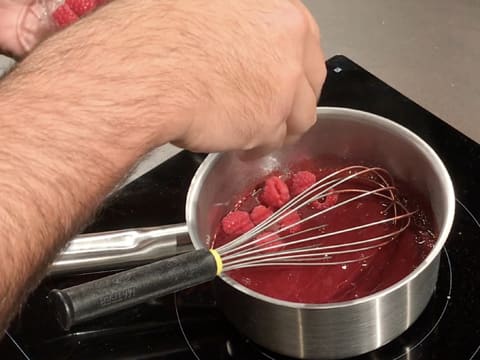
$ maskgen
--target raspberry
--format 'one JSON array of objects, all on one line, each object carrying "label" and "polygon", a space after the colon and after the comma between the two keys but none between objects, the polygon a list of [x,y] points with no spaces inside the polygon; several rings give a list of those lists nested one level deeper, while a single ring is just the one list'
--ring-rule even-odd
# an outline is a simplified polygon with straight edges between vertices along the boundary
[{"label": "raspberry", "polygon": [[273,176],[265,180],[265,185],[262,193],[260,197],[261,202],[265,205],[275,208],[279,208],[286,203],[290,199],[290,195],[289,190],[286,184],[278,176]]},{"label": "raspberry", "polygon": [[280,247],[271,248],[272,246],[281,245],[284,243],[279,239],[279,235],[269,231],[264,231],[257,236],[256,239],[260,239],[264,237],[266,237],[264,239],[260,240],[257,244],[258,246],[266,248],[261,252],[266,253],[273,253],[281,250],[285,247],[278,246]]},{"label": "raspberry", "polygon": [[96,0],[66,0],[65,2],[71,9],[76,15],[80,17],[94,10],[98,5],[98,1]]},{"label": "raspberry", "polygon": [[[280,222],[281,227],[283,228],[298,222],[302,219],[301,218],[297,212],[293,212],[282,219]],[[301,225],[296,225],[286,230],[291,234],[296,232],[300,230],[301,229]]]},{"label": "raspberry", "polygon": [[309,187],[316,182],[316,176],[312,173],[308,171],[300,171],[296,173],[295,173],[292,178],[290,190],[292,196],[295,196],[306,190]]},{"label": "raspberry", "polygon": [[254,227],[254,225],[250,219],[248,212],[244,211],[233,211],[226,215],[222,220],[222,228],[225,233],[229,235],[240,235],[248,231]]},{"label": "raspberry", "polygon": [[257,225],[262,222],[273,214],[272,210],[262,205],[258,205],[251,210],[250,217],[251,221],[256,225]]},{"label": "raspberry", "polygon": [[63,4],[63,5],[59,7],[53,12],[52,16],[55,22],[58,27],[63,28],[73,23],[79,19],[77,15],[75,13],[67,4]]},{"label": "raspberry", "polygon": [[323,210],[328,208],[334,205],[338,202],[338,194],[330,194],[326,196],[324,201],[320,201],[316,200],[311,203],[311,206],[315,209],[319,210]]}]

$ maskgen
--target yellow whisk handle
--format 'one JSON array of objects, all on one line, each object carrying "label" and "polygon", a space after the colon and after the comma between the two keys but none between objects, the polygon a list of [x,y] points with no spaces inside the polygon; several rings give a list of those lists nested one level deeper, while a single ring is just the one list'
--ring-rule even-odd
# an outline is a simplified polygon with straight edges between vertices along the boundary
[{"label": "yellow whisk handle", "polygon": [[216,274],[217,276],[222,273],[223,267],[223,262],[220,255],[219,255],[218,251],[214,249],[210,249],[210,251],[214,258],[216,263],[217,268],[217,272]]}]

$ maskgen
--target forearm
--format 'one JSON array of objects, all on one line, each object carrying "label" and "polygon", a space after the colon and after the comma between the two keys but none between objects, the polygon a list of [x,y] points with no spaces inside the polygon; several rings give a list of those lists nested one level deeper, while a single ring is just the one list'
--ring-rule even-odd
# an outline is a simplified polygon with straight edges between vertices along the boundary
[{"label": "forearm", "polygon": [[316,103],[325,75],[318,30],[312,17],[300,2],[277,0],[260,1],[189,0],[117,0],[43,43],[0,86],[0,332],[19,303],[23,292],[29,290],[40,278],[47,264],[68,238],[80,228],[138,158],[154,146],[171,141],[193,151],[211,152],[279,147],[288,138],[297,138],[316,122]]},{"label": "forearm", "polygon": [[66,118],[53,115],[53,108],[44,112],[30,106],[24,107],[14,99],[7,104],[3,103],[9,96],[3,97],[0,140],[2,145],[0,152],[0,330],[4,327],[9,317],[13,315],[20,300],[38,282],[52,257],[69,237],[74,234],[89,217],[128,168],[133,162],[133,156],[126,151],[120,151],[109,137],[109,131],[114,138],[114,132],[106,127],[96,129],[95,133],[89,129],[64,122]]},{"label": "forearm", "polygon": [[[135,39],[127,39],[117,47],[104,44],[109,41],[108,36],[93,36],[89,31],[106,31],[105,19],[99,20],[92,16],[90,25],[75,26],[43,44],[0,85],[0,274],[0,334],[7,324],[7,320],[15,312],[20,300],[39,280],[55,254],[73,234],[77,232],[137,160],[153,146],[167,141],[174,136],[177,108],[170,100],[175,92],[169,73],[171,69],[165,61],[165,73],[156,84],[151,81],[142,82],[142,76],[152,75],[138,73],[138,89],[127,87],[122,76],[110,72],[106,58],[125,57],[126,74],[130,70],[126,53],[136,50],[127,48]],[[152,101],[145,102],[141,97],[155,96],[159,99],[154,104],[164,109],[164,118],[155,110],[155,124],[138,119],[150,116]],[[86,50],[96,46],[118,52],[106,54],[103,60],[88,57],[96,53]],[[156,131],[154,139],[150,126],[164,128],[160,137]],[[105,12],[105,16],[116,16],[110,12],[121,11],[119,6]],[[138,53],[132,56],[149,56]],[[165,97],[160,91],[165,87]],[[177,100],[182,96],[175,94]]]}]

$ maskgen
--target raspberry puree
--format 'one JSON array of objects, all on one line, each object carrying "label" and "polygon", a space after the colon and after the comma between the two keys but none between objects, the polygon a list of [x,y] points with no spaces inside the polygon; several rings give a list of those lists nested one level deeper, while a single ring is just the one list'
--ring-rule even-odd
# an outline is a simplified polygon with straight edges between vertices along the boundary
[{"label": "raspberry puree", "polygon": [[[354,254],[356,258],[361,257],[361,261],[341,263],[349,258],[344,255],[338,255],[334,260],[340,260],[338,265],[305,266],[273,266],[237,269],[231,271],[227,274],[245,286],[259,293],[282,300],[305,303],[329,303],[349,300],[369,295],[396,283],[411,272],[423,261],[435,244],[436,235],[432,220],[432,212],[423,196],[417,193],[405,183],[394,181],[399,191],[399,197],[410,211],[418,210],[413,216],[410,226],[394,240],[383,246]],[[276,172],[263,179],[236,202],[231,212],[223,219],[214,235],[213,247],[218,247],[230,241],[251,228],[275,211],[289,199],[305,189],[318,179],[349,164],[339,158],[324,158],[299,162],[283,173]],[[279,234],[294,233],[306,227],[326,225],[321,231],[325,233],[385,218],[386,200],[373,196],[369,196],[325,213],[299,226],[291,227]],[[302,208],[275,226],[281,228],[341,201],[344,195],[328,195],[321,201],[316,201]],[[339,244],[376,236],[392,231],[391,224],[387,223],[359,231],[322,240],[322,245]],[[270,228],[260,236],[268,236],[266,240],[278,242],[278,235],[270,235]],[[298,237],[310,236],[304,233]]]}]

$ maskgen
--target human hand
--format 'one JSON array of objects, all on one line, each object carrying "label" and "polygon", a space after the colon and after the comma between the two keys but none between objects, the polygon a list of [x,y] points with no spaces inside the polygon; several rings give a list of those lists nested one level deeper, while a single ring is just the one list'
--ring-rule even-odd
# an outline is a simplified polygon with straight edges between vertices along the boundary
[{"label": "human hand", "polygon": [[[296,139],[316,121],[316,104],[326,73],[318,28],[312,17],[299,0],[244,0],[240,1],[206,0],[175,1],[169,0],[115,1],[104,11],[100,11],[77,26],[72,26],[54,41],[46,41],[41,52],[34,52],[23,65],[25,69],[42,67],[42,78],[59,79],[42,89],[56,102],[56,108],[64,107],[70,118],[74,119],[77,113],[103,119],[115,119],[115,129],[150,148],[170,141],[189,150],[207,152],[234,150],[269,150]],[[58,59],[52,58],[55,53],[63,54]],[[46,60],[44,54],[51,54]]]},{"label": "human hand", "polygon": [[[3,220],[0,249],[0,284],[0,330],[1,335],[27,291],[35,286],[55,253],[91,216],[95,209],[141,157],[155,146],[171,141],[194,151],[246,150],[275,147],[298,137],[314,123],[317,98],[326,75],[317,26],[299,0],[184,0],[118,0],[78,23],[44,41],[1,82],[0,106],[2,110],[0,138],[2,145],[0,167],[3,171],[0,213]],[[19,10],[17,0],[1,0],[0,46],[20,56],[28,51],[42,37],[31,27],[31,39],[24,44],[16,38]],[[57,24],[69,24],[68,18],[57,17]]]},{"label": "human hand", "polygon": [[0,52],[4,52],[18,57],[22,56],[34,46],[45,36],[51,31],[51,23],[45,15],[43,4],[37,1],[25,0],[0,0]]},{"label": "human hand", "polygon": [[255,148],[265,151],[295,140],[316,121],[316,105],[326,74],[318,27],[311,15],[300,1],[271,0],[265,1],[247,0],[234,2],[221,0],[200,0],[178,3],[191,20],[184,24],[183,31],[192,35],[191,39],[193,56],[185,54],[186,60],[183,78],[191,84],[196,79],[196,85],[191,91],[193,95],[190,117],[176,141],[179,146],[198,151],[219,151],[235,149],[249,150]]},{"label": "human hand", "polygon": [[0,0],[0,53],[6,53],[18,58],[25,56],[30,51],[41,41],[57,30],[74,22],[84,15],[92,11],[99,5],[105,2],[105,0],[67,0],[64,2],[60,0]]}]

